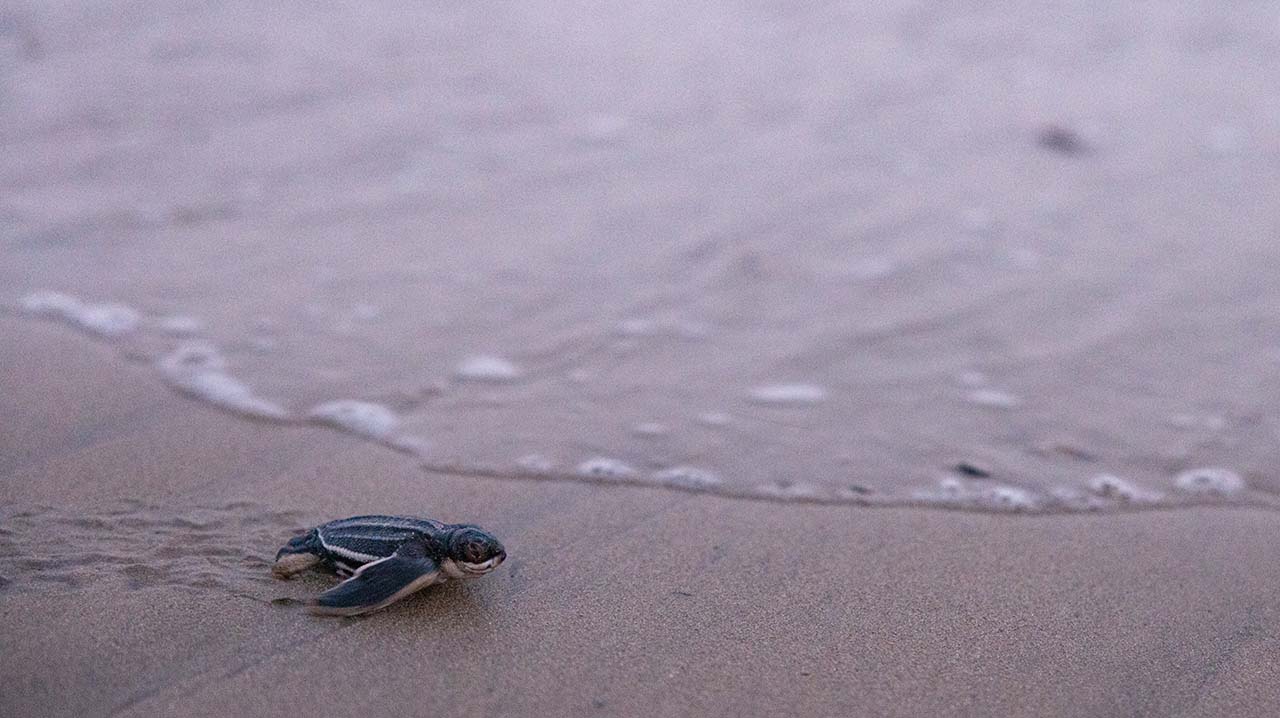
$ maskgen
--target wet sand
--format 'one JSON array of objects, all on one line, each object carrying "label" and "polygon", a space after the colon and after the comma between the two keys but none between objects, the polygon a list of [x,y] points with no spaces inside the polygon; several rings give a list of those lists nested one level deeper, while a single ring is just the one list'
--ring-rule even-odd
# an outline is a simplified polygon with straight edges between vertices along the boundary
[{"label": "wet sand", "polygon": [[[1094,516],[998,516],[926,510],[773,505],[654,490],[423,475],[406,455],[317,428],[263,427],[175,395],[149,374],[63,328],[3,318],[3,415],[24,417],[0,431],[0,456],[4,456],[0,673],[6,677],[0,705],[6,715],[398,715],[439,708],[453,715],[1031,715],[1274,715],[1280,708],[1280,613],[1277,514],[1257,509],[1199,508]],[[390,510],[480,521],[503,537],[512,558],[492,577],[428,591],[378,614],[356,619],[320,619],[281,599],[303,599],[329,584],[323,577],[273,582],[266,563],[291,530],[335,515]]]}]

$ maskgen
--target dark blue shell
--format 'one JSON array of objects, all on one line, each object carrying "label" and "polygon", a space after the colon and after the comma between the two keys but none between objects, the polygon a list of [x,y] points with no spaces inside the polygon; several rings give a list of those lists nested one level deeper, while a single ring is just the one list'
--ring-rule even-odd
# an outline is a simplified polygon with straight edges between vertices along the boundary
[{"label": "dark blue shell", "polygon": [[317,527],[308,536],[310,549],[342,573],[352,572],[361,565],[390,556],[406,541],[417,539],[427,539],[428,544],[434,544],[447,529],[447,525],[432,520],[411,517],[372,515],[335,520]]}]

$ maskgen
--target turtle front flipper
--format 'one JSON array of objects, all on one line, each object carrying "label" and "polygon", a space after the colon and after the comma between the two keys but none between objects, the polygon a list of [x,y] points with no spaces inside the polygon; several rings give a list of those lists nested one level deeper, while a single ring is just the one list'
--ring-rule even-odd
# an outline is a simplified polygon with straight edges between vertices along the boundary
[{"label": "turtle front flipper", "polygon": [[439,563],[426,556],[420,544],[410,543],[404,545],[392,556],[365,564],[352,577],[335,587],[321,594],[308,604],[311,612],[324,615],[356,615],[380,609],[435,582],[440,574]]}]

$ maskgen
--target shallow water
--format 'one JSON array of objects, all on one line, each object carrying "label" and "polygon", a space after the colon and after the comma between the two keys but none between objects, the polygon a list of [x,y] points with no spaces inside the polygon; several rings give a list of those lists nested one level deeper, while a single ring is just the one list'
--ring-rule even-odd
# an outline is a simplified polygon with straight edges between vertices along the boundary
[{"label": "shallow water", "polygon": [[1266,7],[975,6],[943,13],[909,2],[854,9],[831,3],[591,4],[549,2],[497,7],[397,4],[336,8],[291,2],[256,5],[31,3],[0,10],[0,283],[12,310],[64,324],[147,364],[179,393],[253,419],[323,423],[412,454],[430,471],[646,484],[750,498],[1030,510],[1111,508],[1226,500],[1271,501],[1277,482],[1280,271],[1280,19]]}]

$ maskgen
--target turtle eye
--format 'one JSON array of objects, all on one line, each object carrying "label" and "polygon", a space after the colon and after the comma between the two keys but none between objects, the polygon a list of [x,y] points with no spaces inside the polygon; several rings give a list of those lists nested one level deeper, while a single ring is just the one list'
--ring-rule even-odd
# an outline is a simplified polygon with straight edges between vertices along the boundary
[{"label": "turtle eye", "polygon": [[469,528],[458,535],[454,544],[454,555],[456,559],[469,564],[482,564],[502,552],[496,541],[482,531]]},{"label": "turtle eye", "polygon": [[479,540],[472,540],[463,545],[463,559],[469,563],[482,563],[488,559],[488,552],[486,544]]}]

